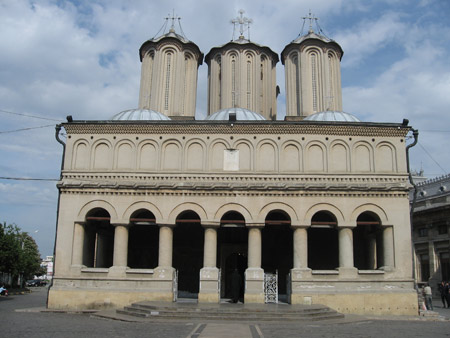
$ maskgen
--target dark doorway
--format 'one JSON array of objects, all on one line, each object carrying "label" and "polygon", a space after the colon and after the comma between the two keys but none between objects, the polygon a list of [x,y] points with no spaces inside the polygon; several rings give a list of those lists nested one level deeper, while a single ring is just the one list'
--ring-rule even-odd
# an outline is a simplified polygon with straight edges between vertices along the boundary
[{"label": "dark doorway", "polygon": [[110,223],[110,214],[105,210],[97,207],[89,212],[86,217],[86,222],[84,243],[83,250],[83,265],[96,268],[110,268],[113,264],[114,238],[114,228]]},{"label": "dark doorway", "polygon": [[178,298],[198,298],[200,278],[200,270],[203,266],[204,234],[204,230],[201,226],[198,214],[192,211],[185,211],[178,216],[176,220],[176,226],[173,235],[173,266],[178,272]]},{"label": "dark doorway", "polygon": [[221,271],[221,298],[232,298],[231,277],[234,270],[237,269],[242,281],[240,291],[240,299],[242,300],[244,296],[245,272],[247,268],[248,229],[245,226],[245,219],[240,213],[232,211],[225,214],[221,220],[221,226],[218,230],[218,266]]},{"label": "dark doorway", "polygon": [[278,293],[281,295],[287,295],[287,289],[288,275],[293,264],[293,233],[290,226],[291,222],[290,218],[284,211],[272,211],[267,216],[265,222],[265,226],[262,232],[262,267],[266,273],[274,273],[278,270]]},{"label": "dark doorway", "polygon": [[336,269],[339,265],[339,253],[337,223],[336,218],[330,213],[322,210],[314,215],[311,221],[311,226],[308,230],[308,267],[313,270],[331,270]]},{"label": "dark doorway", "polygon": [[147,210],[138,210],[130,217],[130,223],[128,249],[128,265],[130,268],[143,269],[151,269],[158,266],[159,234],[159,227],[157,226],[154,214]]},{"label": "dark doorway", "polygon": [[370,212],[363,212],[357,219],[357,226],[353,230],[354,256],[354,264],[357,269],[362,270],[372,270],[377,269],[383,266],[383,231],[381,227],[381,223],[377,215]]}]

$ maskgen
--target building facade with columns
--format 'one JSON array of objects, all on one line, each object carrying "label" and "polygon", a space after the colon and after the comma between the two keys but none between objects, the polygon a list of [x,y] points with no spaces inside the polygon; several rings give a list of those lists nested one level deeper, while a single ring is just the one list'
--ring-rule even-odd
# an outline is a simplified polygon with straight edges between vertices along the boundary
[{"label": "building facade with columns", "polygon": [[[58,184],[60,194],[54,276],[47,303],[50,308],[84,308],[117,307],[144,300],[176,301],[179,297],[189,297],[201,302],[217,302],[231,298],[231,273],[237,270],[245,282],[240,300],[246,303],[262,303],[275,300],[296,304],[324,304],[344,313],[376,313],[417,314],[417,296],[413,288],[405,137],[411,128],[405,123],[367,123],[341,111],[340,70],[339,61],[343,54],[338,44],[312,30],[286,47],[281,56],[285,64],[289,111],[285,120],[276,120],[276,85],[274,68],[279,56],[268,48],[243,37],[243,14],[235,21],[242,27],[239,38],[219,47],[212,48],[205,60],[209,68],[209,113],[205,120],[194,120],[190,104],[195,101],[196,75],[190,71],[202,64],[202,55],[196,45],[173,31],[146,42],[141,48],[142,74],[139,109],[118,113],[109,121],[69,121],[61,125],[67,133],[61,178]],[[268,276],[275,276],[273,284],[268,286]],[[275,291],[276,298],[267,297]]]},{"label": "building facade with columns", "polygon": [[415,267],[417,280],[419,284],[429,283],[433,290],[436,296],[440,296],[437,286],[442,281],[450,281],[450,237],[449,233],[450,219],[450,174],[417,183],[416,188],[417,190],[416,199],[413,203],[413,192],[410,193],[411,204],[414,203],[413,226],[413,238],[415,257]]}]

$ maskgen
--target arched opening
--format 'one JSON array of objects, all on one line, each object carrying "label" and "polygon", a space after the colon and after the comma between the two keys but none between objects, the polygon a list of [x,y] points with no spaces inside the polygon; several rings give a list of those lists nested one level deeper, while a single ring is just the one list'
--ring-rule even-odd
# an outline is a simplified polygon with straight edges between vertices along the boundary
[{"label": "arched opening", "polygon": [[153,213],[145,209],[141,209],[133,213],[130,218],[130,222],[128,248],[128,265],[130,268],[143,269],[151,269],[158,266],[159,233],[159,228],[156,224],[155,217]]},{"label": "arched opening", "polygon": [[204,232],[199,215],[195,212],[190,210],[180,213],[176,219],[176,226],[173,235],[173,266],[178,272],[178,298],[198,298],[200,278],[200,270],[203,266]]},{"label": "arched opening", "polygon": [[383,248],[383,231],[379,217],[375,214],[371,212],[364,212],[357,217],[357,226],[353,230],[353,237],[354,263],[356,268],[360,270],[372,270],[380,268],[384,265]]},{"label": "arched opening", "polygon": [[335,216],[329,212],[325,211],[320,211],[313,216],[311,222],[311,226],[308,230],[308,267],[314,270],[329,270],[336,269],[339,265],[339,256],[337,222]]},{"label": "arched opening", "polygon": [[[293,265],[293,233],[291,227],[290,228],[291,222],[290,217],[283,211],[279,210],[275,210],[268,213],[265,220],[265,226],[262,232],[262,267],[266,273],[273,273],[278,272],[278,295],[287,295],[287,289],[288,275]],[[282,296],[278,298],[281,300]]]},{"label": "arched opening", "polygon": [[95,268],[110,268],[113,264],[114,238],[114,228],[110,223],[110,214],[105,209],[97,208],[90,211],[86,216],[86,228],[83,249],[83,265]]},{"label": "arched opening", "polygon": [[245,225],[245,219],[239,212],[233,211],[229,211],[222,216],[218,233],[218,240],[217,244],[218,252],[218,266],[221,270],[221,290],[220,294],[221,298],[232,298],[233,291],[232,288],[232,274],[235,269],[238,273],[242,282],[239,292],[239,298],[243,300],[244,294],[245,269],[247,269],[248,241],[248,230]]}]

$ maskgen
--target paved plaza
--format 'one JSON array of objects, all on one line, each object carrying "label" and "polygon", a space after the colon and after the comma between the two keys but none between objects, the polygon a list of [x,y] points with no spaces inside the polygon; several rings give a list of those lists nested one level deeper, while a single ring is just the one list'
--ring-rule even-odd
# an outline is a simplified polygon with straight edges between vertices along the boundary
[{"label": "paved plaza", "polygon": [[88,313],[64,313],[42,312],[45,305],[47,288],[35,288],[32,293],[23,295],[14,295],[7,297],[0,297],[0,314],[1,322],[0,337],[66,338],[73,337],[154,337],[163,338],[167,337],[200,338],[212,337],[216,338],[229,337],[237,338],[276,337],[344,337],[348,338],[361,337],[434,337],[450,337],[450,310],[439,307],[440,303],[435,300],[435,309],[442,315],[438,319],[404,318],[392,316],[390,318],[347,316],[345,320],[326,322],[297,323],[293,322],[235,322],[223,321],[207,322],[183,320],[166,322],[149,320],[138,322],[127,322],[94,318]]}]

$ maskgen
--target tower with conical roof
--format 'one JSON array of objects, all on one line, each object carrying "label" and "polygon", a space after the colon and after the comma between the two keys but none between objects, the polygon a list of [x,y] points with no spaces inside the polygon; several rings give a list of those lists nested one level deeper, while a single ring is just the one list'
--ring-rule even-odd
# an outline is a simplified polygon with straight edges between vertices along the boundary
[{"label": "tower with conical roof", "polygon": [[[343,51],[339,44],[323,35],[314,31],[312,23],[317,22],[317,18],[312,16],[310,12],[309,17],[302,18],[310,22],[308,33],[305,35],[301,35],[285,47],[281,54],[281,60],[285,68],[286,92],[286,119],[301,119],[317,112],[325,111],[329,110],[334,111],[342,111],[342,94],[341,85],[340,62],[343,55]],[[320,28],[317,24],[320,33]]]},{"label": "tower with conical roof", "polygon": [[168,33],[147,41],[140,47],[139,51],[140,59],[142,63],[141,70],[141,78],[139,100],[139,108],[155,110],[174,119],[194,119],[196,107],[196,99],[198,68],[203,59],[203,55],[198,46],[184,36],[176,33],[174,24],[177,19],[178,23],[181,18],[173,16],[167,17],[165,27],[170,19],[172,23]]},{"label": "tower with conical roof", "polygon": [[[205,57],[205,61],[208,65],[208,116],[222,109],[229,108],[244,108],[259,113],[269,120],[276,120],[276,75],[275,68],[279,59],[277,54],[268,47],[251,42],[248,29],[251,20],[243,16],[244,10],[239,10],[240,16],[231,21],[235,28],[239,27],[239,37],[219,47],[213,47]],[[246,29],[248,37],[243,36]]]}]

